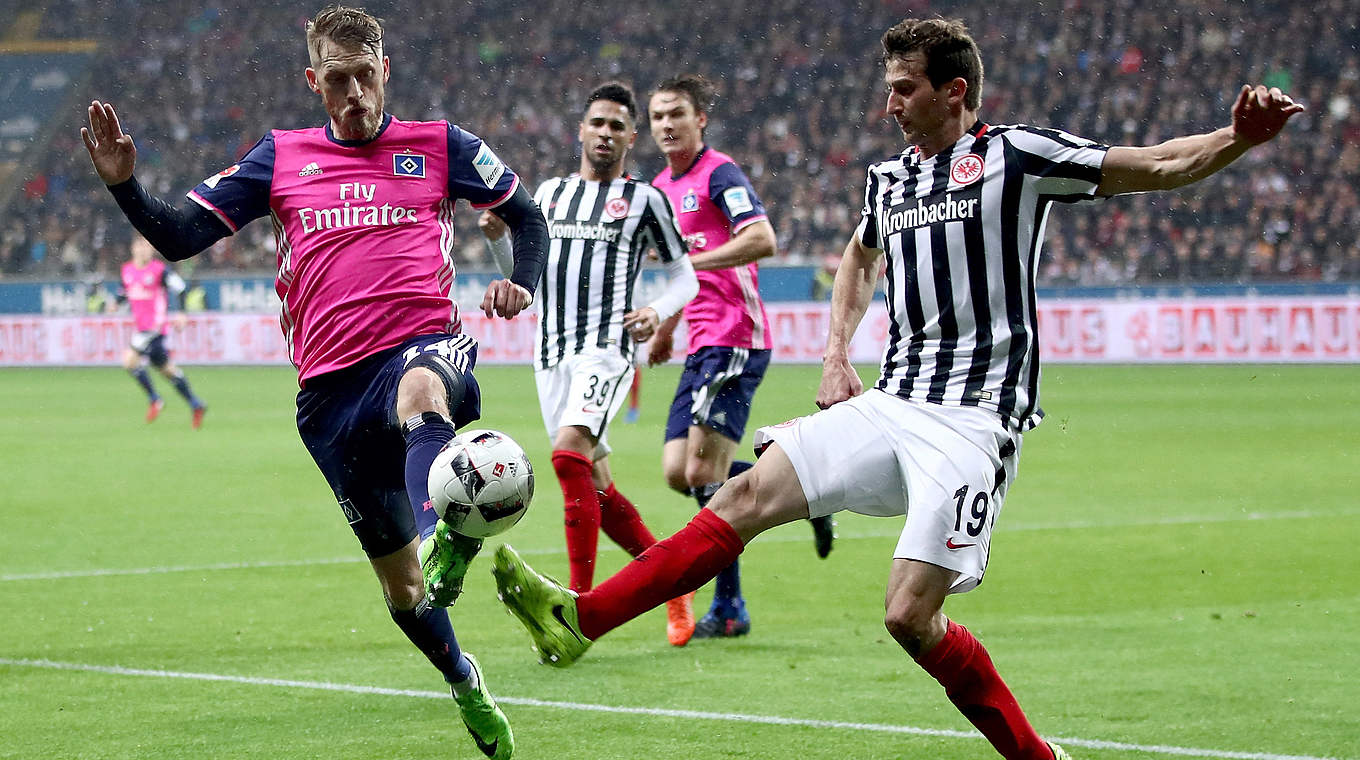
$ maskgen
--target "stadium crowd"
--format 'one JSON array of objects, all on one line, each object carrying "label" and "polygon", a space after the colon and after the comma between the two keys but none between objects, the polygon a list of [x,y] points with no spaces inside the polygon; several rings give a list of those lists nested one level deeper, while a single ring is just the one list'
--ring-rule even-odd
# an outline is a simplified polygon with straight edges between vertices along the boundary
[{"label": "stadium crowd", "polygon": [[[1228,107],[1242,82],[1278,85],[1310,108],[1276,142],[1252,153],[1209,183],[1169,194],[1128,197],[1063,211],[1050,219],[1039,283],[1046,286],[1360,280],[1360,5],[1348,0],[1257,0],[997,0],[986,4],[916,0],[814,3],[774,0],[752,5],[708,0],[626,6],[559,0],[378,1],[364,4],[386,20],[393,72],[387,109],[402,119],[447,118],[482,136],[530,183],[573,170],[575,119],[585,94],[604,78],[621,78],[642,92],[677,72],[700,71],[720,84],[711,139],[744,165],[771,214],[785,264],[819,263],[838,253],[857,220],[866,163],[901,151],[901,135],[884,119],[876,33],[905,15],[938,14],[966,19],[988,60],[982,114],[991,121],[1051,124],[1111,144],[1145,144],[1226,124]],[[321,110],[305,87],[302,24],[313,8],[294,10],[223,0],[210,8],[183,1],[63,0],[46,4],[40,37],[102,39],[92,76],[72,96],[70,120],[60,124],[0,226],[0,277],[106,277],[125,254],[127,232],[115,206],[92,173],[78,135],[86,103],[95,96],[113,101],[139,148],[139,178],[153,192],[173,198],[227,165],[269,129],[319,125]],[[272,229],[259,221],[197,259],[198,272],[269,272],[275,267]],[[473,214],[461,213],[458,257],[466,265],[488,268]],[[642,121],[632,171],[648,178],[664,165]],[[1305,33],[1306,45],[1284,42],[1280,30]]]}]

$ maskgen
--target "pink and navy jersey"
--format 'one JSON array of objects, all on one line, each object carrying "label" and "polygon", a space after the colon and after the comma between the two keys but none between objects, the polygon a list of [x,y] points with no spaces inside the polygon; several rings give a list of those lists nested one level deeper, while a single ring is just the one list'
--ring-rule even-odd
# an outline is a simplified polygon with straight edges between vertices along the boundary
[{"label": "pink and navy jersey", "polygon": [[172,291],[176,295],[184,290],[184,282],[159,259],[152,259],[144,266],[139,266],[133,261],[126,261],[121,268],[121,295],[125,296],[129,304],[135,328],[138,332],[154,332],[165,334],[169,328],[167,319],[169,298]]},{"label": "pink and navy jersey", "polygon": [[446,122],[404,122],[387,115],[376,137],[365,142],[335,139],[329,127],[270,131],[238,162],[197,186],[188,196],[218,216],[233,232],[250,220],[271,215],[278,248],[276,288],[282,303],[280,323],[301,383],[314,376],[347,367],[372,354],[421,335],[460,331],[457,307],[449,295],[454,276],[452,219],[457,198],[479,209],[495,207],[511,197],[519,180],[480,138]]},{"label": "pink and navy jersey", "polygon": [[[691,167],[677,177],[664,169],[651,183],[668,196],[691,254],[714,249],[730,240],[744,227],[767,218],[764,207],[744,173],[729,156],[705,146]],[[708,346],[768,349],[772,347],[767,316],[758,291],[758,264],[752,263],[724,270],[696,271],[700,292],[683,308],[689,336],[688,354]]]}]

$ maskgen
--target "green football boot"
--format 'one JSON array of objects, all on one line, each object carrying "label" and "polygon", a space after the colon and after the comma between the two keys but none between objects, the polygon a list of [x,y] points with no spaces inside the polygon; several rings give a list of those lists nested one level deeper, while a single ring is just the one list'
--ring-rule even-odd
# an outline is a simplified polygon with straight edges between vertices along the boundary
[{"label": "green football boot", "polygon": [[508,545],[501,545],[493,556],[493,571],[500,599],[528,630],[541,663],[564,668],[576,661],[592,644],[580,631],[576,604],[577,594],[551,579],[536,572]]},{"label": "green football boot", "polygon": [[436,525],[435,533],[421,542],[418,551],[427,597],[432,605],[440,607],[450,607],[461,593],[465,576],[471,562],[483,544],[483,540],[464,536],[456,532],[441,519]]},{"label": "green football boot", "polygon": [[508,760],[512,757],[514,746],[513,734],[509,722],[494,700],[488,689],[479,663],[471,654],[464,652],[463,656],[467,659],[476,676],[477,688],[460,697],[455,694],[454,698],[459,708],[462,719],[468,731],[483,754],[494,760]]},{"label": "green football boot", "polygon": [[1054,756],[1054,760],[1072,760],[1071,756],[1061,747],[1058,745],[1050,742],[1049,746],[1052,751]]}]

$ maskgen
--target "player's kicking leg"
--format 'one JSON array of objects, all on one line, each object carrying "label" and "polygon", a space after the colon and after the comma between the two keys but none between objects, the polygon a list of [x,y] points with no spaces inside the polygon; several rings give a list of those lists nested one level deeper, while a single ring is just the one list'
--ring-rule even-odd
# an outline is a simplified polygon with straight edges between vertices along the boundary
[{"label": "player's kicking leg", "polygon": [[959,574],[935,564],[899,558],[894,561],[888,588],[885,623],[889,632],[918,665],[941,684],[951,702],[987,738],[1002,757],[1017,760],[1056,760],[1063,757],[1037,734],[996,669],[985,648],[965,627],[949,619],[939,610]]},{"label": "player's kicking leg", "polygon": [[496,760],[507,760],[513,753],[514,739],[509,723],[488,689],[480,665],[474,657],[460,649],[446,610],[433,604],[424,592],[422,576],[415,562],[416,540],[396,552],[370,560],[383,588],[392,619],[407,637],[442,675],[449,685],[462,721],[483,754]]},{"label": "player's kicking leg", "polygon": [[797,477],[786,455],[774,444],[751,471],[727,482],[685,528],[656,544],[603,583],[578,596],[555,581],[534,571],[509,546],[499,548],[492,562],[500,598],[528,630],[542,661],[561,668],[574,663],[600,636],[651,609],[698,588],[735,560],[750,539],[771,527],[807,517],[807,508]]},{"label": "player's kicking leg", "polygon": [[460,684],[452,684],[452,690],[466,728],[483,754],[494,760],[506,760],[512,756],[514,745],[513,734],[505,716],[495,702],[487,687],[478,661],[471,654],[463,653],[470,666],[471,676],[467,685],[460,695]]},{"label": "player's kicking leg", "polygon": [[431,464],[440,451],[456,434],[449,413],[463,402],[465,377],[436,354],[418,354],[407,366],[398,386],[396,408],[406,446],[405,483],[420,542],[418,556],[427,595],[434,606],[445,607],[451,606],[461,593],[465,576],[471,562],[482,546],[482,540],[461,535],[439,519],[430,502],[428,491],[428,475]]},{"label": "player's kicking leg", "polygon": [[393,611],[399,626],[441,672],[450,686],[463,722],[482,754],[495,760],[507,760],[513,753],[514,741],[508,720],[492,698],[477,660],[461,651],[445,610],[461,593],[466,572],[483,541],[458,534],[436,515],[428,497],[428,472],[437,453],[455,436],[450,410],[459,409],[472,380],[438,353],[418,354],[407,362],[397,388],[395,407],[406,447],[405,472],[406,492],[415,522],[419,544],[414,541],[405,549],[400,571],[411,573],[399,590],[420,598],[412,612]]}]

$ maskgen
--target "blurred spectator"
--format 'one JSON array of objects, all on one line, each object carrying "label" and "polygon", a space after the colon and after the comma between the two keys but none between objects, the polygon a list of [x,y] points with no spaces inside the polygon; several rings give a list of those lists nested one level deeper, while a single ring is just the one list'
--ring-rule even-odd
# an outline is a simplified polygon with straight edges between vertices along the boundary
[{"label": "blurred spectator", "polygon": [[[678,71],[699,71],[721,84],[712,138],[746,167],[771,216],[784,262],[815,265],[840,250],[857,222],[844,200],[862,196],[865,164],[902,151],[901,135],[885,121],[877,71],[877,33],[907,14],[962,16],[988,59],[1002,62],[985,77],[986,112],[1003,121],[1053,124],[1085,137],[1115,144],[1145,144],[1226,124],[1235,89],[1245,82],[1279,84],[1311,108],[1278,139],[1204,184],[1171,194],[1122,197],[1050,221],[1041,285],[1110,285],[1207,280],[1237,282],[1356,279],[1360,206],[1360,3],[1350,0],[1242,4],[1233,0],[1086,0],[1038,5],[1022,0],[854,3],[771,0],[756,5],[703,0],[680,4],[656,2],[622,15],[616,7],[565,0],[469,0],[462,2],[376,0],[362,3],[387,21],[389,50],[401,50],[388,88],[391,111],[468,123],[530,182],[574,169],[560,163],[576,136],[562,126],[591,83],[619,77],[642,92]],[[100,57],[79,99],[108,98],[136,120],[123,126],[138,140],[140,181],[167,198],[185,191],[244,153],[268,129],[316,125],[316,108],[301,79],[306,60],[298,45],[306,10],[221,0],[209,11],[187,1],[61,0],[45,4],[41,36],[60,38],[100,35]],[[0,235],[0,271],[35,276],[78,276],[108,268],[126,232],[78,142],[83,109],[58,125],[42,162],[13,200]],[[199,272],[269,272],[276,268],[271,228],[259,221],[199,258]],[[472,213],[455,216],[459,264],[488,267]],[[646,176],[664,164],[649,141],[639,140],[632,172]],[[1306,45],[1266,44],[1282,29],[1308,29]]]}]

